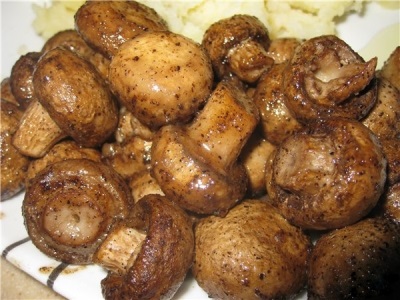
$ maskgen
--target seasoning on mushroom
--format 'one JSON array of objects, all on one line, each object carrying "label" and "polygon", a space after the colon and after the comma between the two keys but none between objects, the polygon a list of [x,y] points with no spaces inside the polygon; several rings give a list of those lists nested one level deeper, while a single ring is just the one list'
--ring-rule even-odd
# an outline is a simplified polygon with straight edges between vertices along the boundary
[{"label": "seasoning on mushroom", "polygon": [[163,126],[157,133],[153,141],[151,156],[152,156],[152,174],[167,197],[189,211],[201,214],[225,215],[230,208],[243,198],[247,188],[248,179],[245,168],[238,160],[241,150],[250,137],[258,122],[259,118],[258,112],[252,100],[248,98],[243,89],[238,82],[231,80],[224,80],[219,83],[208,100],[205,106],[191,123],[185,126],[171,125]]},{"label": "seasoning on mushroom", "polygon": [[88,264],[93,263],[92,259],[95,252],[117,221],[126,218],[134,204],[128,187],[121,177],[107,165],[87,159],[68,159],[51,164],[41,171],[32,181],[25,194],[22,207],[25,225],[34,245],[41,251],[52,258],[66,263],[79,264]]}]

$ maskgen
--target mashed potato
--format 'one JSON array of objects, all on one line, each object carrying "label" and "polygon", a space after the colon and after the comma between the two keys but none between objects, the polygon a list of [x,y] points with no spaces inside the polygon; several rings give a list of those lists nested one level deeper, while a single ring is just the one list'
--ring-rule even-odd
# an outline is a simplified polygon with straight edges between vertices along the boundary
[{"label": "mashed potato", "polygon": [[[301,1],[295,0],[283,1],[279,0],[179,0],[142,0],[141,2],[155,9],[168,23],[172,31],[180,33],[200,42],[204,32],[210,25],[220,19],[240,13],[254,15],[264,22],[270,32],[271,38],[284,37],[308,38],[324,34],[335,34],[336,22],[339,17],[349,13],[361,13],[363,4],[369,0],[343,0],[339,1],[325,0],[314,1],[308,0]],[[64,1],[53,1],[44,6],[32,4],[37,17],[33,24],[34,28],[39,35],[46,39],[62,29],[74,28],[74,12],[85,2],[76,0]]]}]

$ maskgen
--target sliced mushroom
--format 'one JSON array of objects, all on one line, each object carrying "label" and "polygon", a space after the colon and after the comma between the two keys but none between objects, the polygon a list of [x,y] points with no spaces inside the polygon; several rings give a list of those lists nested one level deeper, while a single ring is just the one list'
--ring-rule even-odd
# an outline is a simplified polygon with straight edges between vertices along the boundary
[{"label": "sliced mushroom", "polygon": [[86,159],[68,159],[51,164],[41,171],[32,181],[26,192],[22,208],[25,225],[34,245],[45,254],[55,259],[66,263],[79,264],[90,264],[96,250],[106,237],[118,220],[124,219],[129,213],[133,204],[132,198],[128,187],[121,177],[109,167],[101,163]]},{"label": "sliced mushroom", "polygon": [[109,77],[110,87],[121,103],[143,123],[151,128],[156,129],[164,125],[190,121],[198,110],[202,106],[210,95],[213,84],[213,76],[212,67],[209,59],[199,44],[181,35],[170,32],[153,32],[144,33],[132,40],[126,42],[117,51],[110,64]]},{"label": "sliced mushroom", "polygon": [[108,58],[112,58],[119,47],[128,40],[132,39],[142,33],[157,30],[165,31],[169,29],[166,23],[158,14],[155,10],[145,5],[135,1],[86,1],[78,10],[75,15],[75,27],[84,40],[94,49]]},{"label": "sliced mushroom", "polygon": [[267,51],[270,44],[270,41],[267,28],[260,20],[253,16],[247,15],[234,15],[234,16],[220,20],[212,24],[206,31],[203,37],[202,44],[211,59],[214,70],[218,80],[231,74],[235,75],[242,80],[248,83],[255,83],[263,72],[269,69],[274,62],[272,58],[267,55]]},{"label": "sliced mushroom", "polygon": [[110,270],[106,278],[101,282],[104,299],[171,299],[174,295],[184,280],[187,273],[192,264],[194,249],[194,234],[191,220],[185,212],[167,198],[159,195],[147,195],[136,203],[129,218],[119,224],[102,244],[96,254],[96,262],[106,268]]},{"label": "sliced mushroom", "polygon": [[9,77],[5,77],[1,82],[1,90],[0,95],[1,93],[1,99],[14,104],[18,106],[20,106],[20,105],[16,99],[12,92],[11,87],[10,81],[11,81]]},{"label": "sliced mushroom", "polygon": [[252,101],[247,96],[239,84],[226,80],[220,82],[208,100],[206,105],[196,117],[193,122],[185,126],[170,125],[164,126],[158,131],[153,141],[152,152],[152,175],[157,181],[167,197],[179,204],[183,208],[199,214],[212,214],[223,215],[243,197],[246,191],[248,179],[245,168],[238,160],[239,154],[255,128],[259,119],[258,112]]},{"label": "sliced mushroom", "polygon": [[12,138],[17,128],[23,113],[19,106],[13,103],[1,99],[1,115],[0,120],[1,124],[0,141],[1,169],[1,183],[0,187],[1,193],[1,200],[3,201],[9,199],[25,188],[25,178],[28,166],[30,161],[29,158],[20,153],[12,144]]},{"label": "sliced mushroom", "polygon": [[302,228],[321,230],[337,228],[355,223],[368,214],[376,205],[384,189],[386,178],[386,169],[387,163],[381,146],[376,136],[368,129],[358,121],[342,118],[332,118],[316,121],[300,131],[288,137],[277,149],[272,168],[267,174],[266,182],[268,194],[275,205],[290,222]]},{"label": "sliced mushroom", "polygon": [[307,277],[307,264],[311,243],[309,238],[298,228],[292,225],[268,202],[259,200],[245,200],[230,210],[225,217],[209,216],[200,220],[195,229],[195,259],[192,269],[195,279],[210,297],[217,299],[292,299],[305,288]]},{"label": "sliced mushroom", "polygon": [[326,117],[345,117],[359,120],[367,114],[376,101],[376,91],[375,70],[378,58],[373,58],[367,63],[342,40],[335,36],[328,35],[314,38],[305,41],[297,48],[284,73],[284,90],[286,97],[286,104],[294,116],[300,121],[306,123],[310,120]]},{"label": "sliced mushroom", "polygon": [[399,273],[400,265],[400,227],[385,218],[369,218],[352,225],[331,232],[321,237],[316,243],[311,255],[308,273],[308,299],[396,299],[400,291],[400,277]]}]

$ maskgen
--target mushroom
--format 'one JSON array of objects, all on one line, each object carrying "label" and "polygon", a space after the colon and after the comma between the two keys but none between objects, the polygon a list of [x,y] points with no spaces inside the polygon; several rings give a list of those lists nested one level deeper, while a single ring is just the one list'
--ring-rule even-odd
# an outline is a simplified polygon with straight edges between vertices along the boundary
[{"label": "mushroom", "polygon": [[272,167],[266,176],[267,191],[273,203],[291,223],[305,229],[325,230],[337,228],[352,224],[364,217],[375,207],[384,189],[386,178],[386,171],[387,163],[379,140],[372,132],[358,121],[344,118],[330,118],[316,121],[310,124],[302,130],[288,137],[277,148]]},{"label": "mushroom", "polygon": [[150,170],[144,170],[137,173],[131,177],[128,181],[129,186],[135,203],[139,201],[139,200],[146,195],[151,194],[165,195],[158,183],[151,174]]},{"label": "mushroom", "polygon": [[118,112],[116,102],[101,76],[90,63],[71,51],[61,48],[55,48],[45,53],[38,62],[33,77],[33,81],[35,92],[38,102],[34,102],[27,110],[22,118],[21,124],[13,139],[14,146],[27,156],[36,157],[41,157],[57,142],[66,136],[70,136],[80,145],[86,147],[97,147],[107,140],[116,129],[118,121]]},{"label": "mushroom", "polygon": [[287,63],[292,57],[296,48],[304,41],[296,38],[275,38],[277,39],[272,39],[268,48],[267,55],[274,59],[274,64],[278,64]]},{"label": "mushroom", "polygon": [[146,140],[137,136],[133,136],[122,143],[115,142],[102,144],[102,154],[104,162],[111,166],[116,171],[126,180],[138,173],[150,169],[151,151],[152,141]]},{"label": "mushroom", "polygon": [[26,109],[33,100],[35,96],[34,94],[33,79],[33,75],[34,69],[37,63],[41,56],[41,52],[29,52],[18,59],[13,66],[11,71],[10,80],[11,89],[14,96],[22,108]]},{"label": "mushroom", "polygon": [[128,218],[120,222],[110,233],[107,238],[101,245],[96,253],[96,262],[109,270],[107,277],[101,281],[102,291],[105,299],[171,299],[174,295],[184,280],[187,273],[192,264],[194,247],[194,234],[191,220],[183,210],[167,198],[160,195],[147,195],[139,200],[135,205]]},{"label": "mushroom", "polygon": [[108,69],[110,60],[98,52],[89,47],[76,30],[72,29],[68,29],[66,30],[60,31],[55,34],[46,41],[42,48],[41,52],[44,53],[57,47],[63,47],[71,51],[76,53],[87,60],[92,63],[98,72],[102,75],[103,79],[107,81],[108,75]]},{"label": "mushroom", "polygon": [[390,55],[388,59],[386,60],[379,73],[379,76],[385,78],[394,86],[400,91],[400,46],[397,46]]},{"label": "mushroom", "polygon": [[210,57],[217,79],[221,79],[226,76],[233,74],[243,81],[249,83],[255,83],[262,73],[270,68],[274,61],[267,53],[270,42],[268,31],[264,24],[254,16],[246,15],[234,15],[234,16],[220,20],[212,24],[206,31],[203,36],[202,45]]},{"label": "mushroom", "polygon": [[274,64],[270,70],[262,75],[257,84],[253,97],[255,104],[260,112],[261,126],[264,136],[267,140],[275,145],[279,145],[284,139],[302,128],[302,124],[298,122],[286,105],[284,90],[282,84],[283,78],[283,74],[286,64]]},{"label": "mushroom", "polygon": [[400,278],[399,274],[400,264],[400,227],[387,219],[381,218],[368,218],[357,223],[328,233],[319,238],[311,254],[308,273],[308,299],[396,299],[400,291],[399,284]]},{"label": "mushroom", "polygon": [[88,43],[88,45],[108,58],[111,59],[119,47],[127,41],[145,32],[162,30],[161,31],[169,30],[167,24],[158,14],[155,10],[145,5],[135,1],[86,1],[78,10],[75,14],[75,27],[84,40]]},{"label": "mushroom", "polygon": [[277,147],[262,137],[262,135],[256,130],[251,136],[246,144],[240,154],[239,159],[243,164],[247,172],[248,179],[247,197],[256,198],[261,196],[266,193],[266,189],[265,176],[267,161],[269,157],[276,148]]},{"label": "mushroom", "polygon": [[68,159],[51,164],[38,173],[29,186],[24,197],[22,208],[25,225],[34,245],[45,254],[55,259],[66,263],[77,264],[91,264],[94,253],[113,227],[118,221],[127,217],[133,205],[133,201],[128,187],[121,177],[107,165],[87,159]]},{"label": "mushroom", "polygon": [[385,139],[381,139],[382,148],[386,158],[387,162],[387,183],[390,185],[400,182],[400,155],[399,151],[400,147],[400,136],[399,138]]},{"label": "mushroom", "polygon": [[283,89],[286,96],[285,101],[287,106],[296,119],[303,123],[319,118],[332,117],[345,117],[359,120],[367,114],[376,101],[376,89],[375,70],[377,62],[376,57],[366,62],[342,40],[335,36],[329,35],[312,38],[303,42],[296,48],[293,56],[283,74]]},{"label": "mushroom", "polygon": [[400,181],[390,186],[389,186],[385,192],[383,196],[381,201],[382,203],[382,212],[384,216],[400,225]]},{"label": "mushroom", "polygon": [[400,91],[395,88],[389,81],[382,77],[377,79],[378,83],[377,96],[377,102],[365,118],[360,121],[381,139],[387,139],[400,138]]},{"label": "mushroom", "polygon": [[0,91],[1,99],[2,99],[8,102],[10,102],[18,106],[20,106],[20,105],[13,94],[11,89],[11,85],[10,81],[11,81],[10,77],[5,77],[1,82],[1,93]]},{"label": "mushroom", "polygon": [[74,159],[83,158],[88,159],[99,162],[102,160],[101,153],[97,149],[91,148],[80,147],[75,141],[71,140],[65,140],[58,143],[51,148],[43,157],[31,160],[28,167],[25,177],[25,185],[27,189],[33,180],[39,172],[49,165],[56,162],[69,159]]},{"label": "mushroom", "polygon": [[259,117],[253,102],[248,98],[243,89],[237,81],[222,80],[216,87],[204,107],[190,124],[184,126],[172,125],[163,126],[154,137],[151,154],[152,174],[167,197],[189,211],[200,214],[212,214],[223,215],[243,197],[246,191],[248,179],[245,169],[238,159],[240,153],[258,123]]},{"label": "mushroom", "polygon": [[300,229],[292,225],[271,205],[266,201],[247,199],[231,209],[225,217],[209,216],[201,219],[195,228],[195,257],[192,272],[197,282],[207,293],[211,298],[222,299],[292,299],[305,288],[307,277],[307,267],[309,252],[311,248],[311,241]]},{"label": "mushroom", "polygon": [[110,62],[109,76],[110,88],[120,101],[140,122],[153,129],[157,129],[164,125],[190,121],[201,106],[205,103],[211,92],[213,84],[213,76],[212,67],[209,59],[199,44],[179,34],[168,32],[153,32],[144,33],[131,40],[124,43],[118,50]]},{"label": "mushroom", "polygon": [[17,130],[20,119],[22,117],[23,111],[14,103],[5,101],[2,97],[0,106],[1,112],[0,120],[1,124],[0,133],[0,144],[1,166],[1,183],[0,187],[1,193],[1,200],[3,201],[12,197],[22,190],[25,186],[24,182],[29,162],[29,158],[20,153],[12,144],[12,138],[16,130]]}]

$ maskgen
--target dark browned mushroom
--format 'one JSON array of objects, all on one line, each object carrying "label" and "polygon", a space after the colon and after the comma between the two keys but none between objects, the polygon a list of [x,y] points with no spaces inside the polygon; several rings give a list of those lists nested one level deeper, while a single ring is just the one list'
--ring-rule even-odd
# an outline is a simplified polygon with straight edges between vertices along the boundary
[{"label": "dark browned mushroom", "polygon": [[167,198],[159,195],[147,195],[139,200],[135,205],[129,217],[118,224],[102,244],[96,254],[96,262],[106,268],[110,270],[106,278],[101,281],[103,294],[106,299],[171,299],[183,282],[188,271],[192,264],[194,251],[194,235],[192,221],[182,209]]}]

